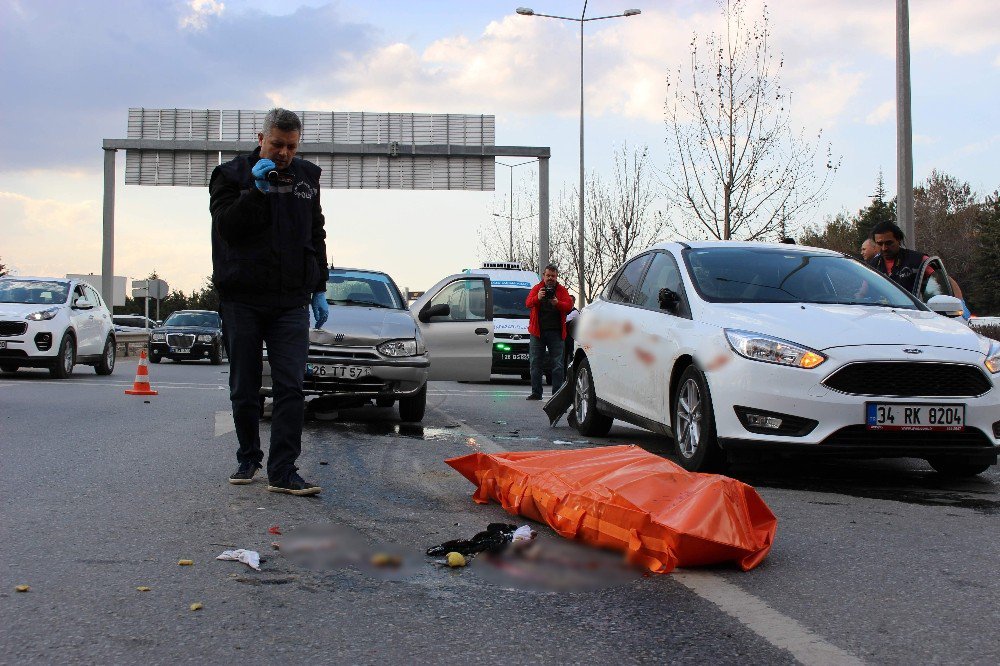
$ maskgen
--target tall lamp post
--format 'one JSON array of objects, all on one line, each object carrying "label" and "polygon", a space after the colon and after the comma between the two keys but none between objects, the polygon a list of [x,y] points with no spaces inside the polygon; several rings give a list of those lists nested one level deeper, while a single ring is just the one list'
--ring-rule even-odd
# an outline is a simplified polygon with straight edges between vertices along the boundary
[{"label": "tall lamp post", "polygon": [[[527,219],[531,219],[535,217],[535,214],[525,216],[516,218],[510,217],[509,221],[511,230],[509,256],[509,261],[514,263],[513,242],[513,237],[512,230],[514,221],[520,222]],[[503,219],[507,217],[499,213],[491,213],[492,216]],[[532,256],[534,253],[532,250]]]},{"label": "tall lamp post", "polygon": [[[510,230],[509,260],[513,262],[513,224],[514,220],[513,215],[513,168],[534,162],[536,160],[529,160],[515,164],[508,164],[500,162],[495,162],[499,166],[503,166],[509,168],[510,182],[509,218]],[[527,218],[519,218],[519,221]],[[498,216],[495,212],[493,215]]]},{"label": "tall lamp post", "polygon": [[567,17],[537,13],[532,8],[520,7],[516,9],[516,14],[578,22],[580,26],[580,124],[579,195],[578,248],[578,255],[577,259],[579,278],[578,288],[581,305],[586,303],[584,284],[585,254],[585,238],[584,195],[585,184],[584,153],[584,26],[586,22],[639,15],[642,11],[638,9],[629,9],[620,14],[586,18],[587,0],[585,0],[580,18]]}]

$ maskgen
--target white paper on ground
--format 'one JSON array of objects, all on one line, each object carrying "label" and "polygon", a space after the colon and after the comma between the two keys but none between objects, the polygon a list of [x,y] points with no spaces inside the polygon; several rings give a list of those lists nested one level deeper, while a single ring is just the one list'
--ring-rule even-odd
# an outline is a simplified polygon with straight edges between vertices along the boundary
[{"label": "white paper on ground", "polygon": [[257,551],[242,549],[228,550],[221,553],[216,559],[219,560],[239,561],[246,564],[255,570],[260,571],[260,556]]}]

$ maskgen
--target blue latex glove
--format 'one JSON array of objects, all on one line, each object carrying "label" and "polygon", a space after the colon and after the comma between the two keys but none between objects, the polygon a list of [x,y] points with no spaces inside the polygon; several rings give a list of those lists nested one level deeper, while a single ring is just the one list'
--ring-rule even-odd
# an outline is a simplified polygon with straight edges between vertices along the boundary
[{"label": "blue latex glove", "polygon": [[311,303],[312,312],[315,320],[315,326],[318,330],[329,319],[329,305],[327,301],[325,292],[318,292],[313,295]]},{"label": "blue latex glove", "polygon": [[269,185],[266,179],[267,173],[275,169],[276,165],[272,160],[265,158],[261,158],[252,169],[252,173],[255,179],[255,186],[263,193],[268,193],[269,189]]}]

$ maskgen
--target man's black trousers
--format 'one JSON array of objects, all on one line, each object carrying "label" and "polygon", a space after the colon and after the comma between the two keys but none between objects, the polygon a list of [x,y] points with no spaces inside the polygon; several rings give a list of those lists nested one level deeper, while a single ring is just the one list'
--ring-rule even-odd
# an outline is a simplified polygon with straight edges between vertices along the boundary
[{"label": "man's black trousers", "polygon": [[308,305],[291,308],[280,308],[225,301],[221,305],[223,323],[230,359],[230,395],[238,444],[237,458],[240,463],[251,462],[260,464],[263,458],[259,435],[259,422],[262,401],[259,394],[262,380],[262,345],[266,342],[273,389],[273,405],[270,446],[267,463],[268,480],[280,483],[296,470],[295,462],[300,454],[304,411],[303,381],[308,352],[309,318]]}]

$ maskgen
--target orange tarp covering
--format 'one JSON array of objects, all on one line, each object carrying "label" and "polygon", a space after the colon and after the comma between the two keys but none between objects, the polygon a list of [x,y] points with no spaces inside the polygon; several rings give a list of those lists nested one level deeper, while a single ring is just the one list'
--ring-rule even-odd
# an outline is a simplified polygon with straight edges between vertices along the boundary
[{"label": "orange tarp covering", "polygon": [[478,503],[499,502],[508,512],[548,524],[563,537],[625,552],[627,560],[664,574],[678,566],[687,567],[734,561],[745,571],[755,567],[766,557],[774,540],[777,518],[752,487],[725,476],[689,472],[671,462],[633,445],[572,450],[513,452],[498,454],[475,453],[445,461],[478,487],[472,498]]}]

